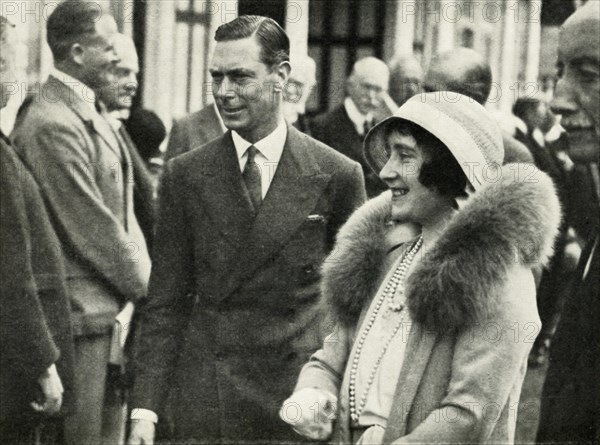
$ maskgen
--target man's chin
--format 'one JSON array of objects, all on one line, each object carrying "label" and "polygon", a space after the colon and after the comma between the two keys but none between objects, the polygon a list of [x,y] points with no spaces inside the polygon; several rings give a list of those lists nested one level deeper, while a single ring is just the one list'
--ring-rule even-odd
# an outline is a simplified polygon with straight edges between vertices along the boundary
[{"label": "man's chin", "polygon": [[573,162],[580,163],[598,162],[600,154],[600,139],[597,133],[592,129],[588,130],[581,130],[567,131],[567,134],[569,142],[569,155]]}]

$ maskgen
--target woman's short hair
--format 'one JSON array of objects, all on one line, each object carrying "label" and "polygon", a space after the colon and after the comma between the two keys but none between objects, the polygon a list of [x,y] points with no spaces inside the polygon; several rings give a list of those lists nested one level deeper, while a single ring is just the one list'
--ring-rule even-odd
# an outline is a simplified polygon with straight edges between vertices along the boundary
[{"label": "woman's short hair", "polygon": [[[463,169],[447,147],[433,134],[414,123],[403,119],[394,119],[385,126],[384,133],[386,142],[392,133],[397,133],[404,136],[412,136],[424,153],[424,161],[421,167],[418,181],[426,187],[435,190],[442,195],[454,198],[466,196],[466,188],[469,183]],[[389,149],[386,143],[386,151]]]}]

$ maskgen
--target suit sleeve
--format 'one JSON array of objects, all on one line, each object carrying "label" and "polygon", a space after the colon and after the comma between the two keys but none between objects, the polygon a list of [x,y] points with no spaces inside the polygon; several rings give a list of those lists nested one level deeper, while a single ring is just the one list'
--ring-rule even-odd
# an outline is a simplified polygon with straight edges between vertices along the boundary
[{"label": "suit sleeve", "polygon": [[2,173],[0,193],[1,249],[1,273],[2,279],[0,295],[0,316],[1,354],[2,366],[11,368],[2,370],[25,380],[34,380],[53,363],[58,359],[59,352],[52,338],[38,294],[30,257],[32,249],[22,187],[25,182],[21,175],[29,174],[20,166],[18,168],[15,160],[5,152],[6,147],[2,146]]},{"label": "suit sleeve", "polygon": [[397,445],[411,443],[438,443],[442,437],[444,443],[487,443],[491,433],[510,400],[508,416],[515,416],[520,392],[526,369],[528,355],[540,326],[535,300],[535,286],[529,270],[519,269],[513,280],[499,291],[502,295],[498,302],[498,308],[488,320],[468,327],[458,337],[455,345],[451,376],[446,397],[442,401],[440,407],[427,416],[410,434],[392,442]]},{"label": "suit sleeve", "polygon": [[185,138],[185,130],[181,124],[177,121],[174,121],[171,130],[167,147],[165,155],[165,162],[180,154],[184,153],[186,151],[182,148],[187,145]]},{"label": "suit sleeve", "polygon": [[327,391],[337,396],[338,395],[346,365],[350,351],[350,334],[348,329],[337,324],[333,331],[325,339],[322,348],[314,353],[309,360],[303,367],[299,376],[294,392],[298,391],[305,388],[314,388]]},{"label": "suit sleeve", "polygon": [[[38,127],[33,134],[18,133],[15,142],[20,147],[26,147],[25,155],[30,167],[35,173],[58,224],[57,230],[61,236],[70,240],[71,254],[84,259],[98,276],[102,277],[126,300],[137,300],[146,295],[150,266],[145,254],[136,256],[135,252],[147,248],[138,246],[136,241],[130,237],[121,223],[104,202],[102,194],[96,182],[97,176],[110,174],[101,167],[97,170],[86,149],[86,139],[74,128],[53,122]],[[132,256],[126,255],[132,249]]]},{"label": "suit sleeve", "polygon": [[181,197],[184,191],[174,191],[177,182],[172,171],[173,160],[165,168],[159,193],[159,213],[154,254],[154,260],[148,299],[138,306],[138,316],[134,346],[136,371],[132,407],[148,409],[159,414],[165,403],[168,380],[176,365],[182,339],[187,326],[194,301],[194,273],[193,244]]}]

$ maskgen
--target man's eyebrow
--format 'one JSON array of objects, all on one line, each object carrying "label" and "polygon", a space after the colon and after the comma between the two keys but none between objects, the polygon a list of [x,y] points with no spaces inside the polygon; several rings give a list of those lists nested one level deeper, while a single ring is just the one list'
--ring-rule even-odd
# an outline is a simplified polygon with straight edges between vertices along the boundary
[{"label": "man's eyebrow", "polygon": [[242,68],[237,68],[226,71],[223,71],[217,68],[210,68],[209,71],[212,74],[219,74],[226,75],[232,77],[244,75],[251,76],[252,76],[256,73],[252,70],[250,70]]}]

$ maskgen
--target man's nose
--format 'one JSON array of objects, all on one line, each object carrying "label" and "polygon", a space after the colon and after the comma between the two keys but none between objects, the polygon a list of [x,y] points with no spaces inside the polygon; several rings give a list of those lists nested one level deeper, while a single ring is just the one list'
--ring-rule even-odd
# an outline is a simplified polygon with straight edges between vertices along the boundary
[{"label": "man's nose", "polygon": [[561,115],[577,111],[577,106],[574,101],[572,89],[570,88],[569,83],[564,76],[557,81],[553,98],[550,104],[550,107],[553,113]]},{"label": "man's nose", "polygon": [[236,97],[237,90],[236,89],[236,84],[225,79],[219,84],[216,94],[219,97],[223,99],[228,98],[230,99]]}]

